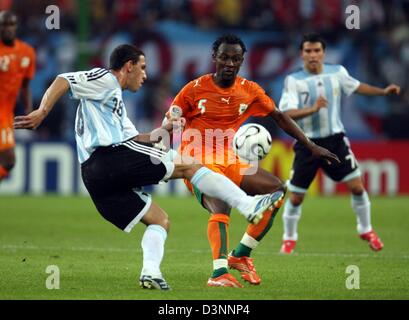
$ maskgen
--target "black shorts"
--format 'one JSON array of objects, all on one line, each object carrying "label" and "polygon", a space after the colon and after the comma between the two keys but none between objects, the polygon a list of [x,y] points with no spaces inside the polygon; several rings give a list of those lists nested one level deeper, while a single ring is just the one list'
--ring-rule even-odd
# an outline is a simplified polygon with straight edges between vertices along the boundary
[{"label": "black shorts", "polygon": [[104,218],[126,232],[130,232],[148,210],[151,204],[151,196],[143,191],[141,187],[159,183],[161,180],[169,178],[173,171],[174,166],[172,162],[163,159],[159,160],[161,154],[164,154],[153,148],[148,144],[138,143],[131,141],[117,146],[99,147],[92,154],[90,158],[81,165],[81,172],[83,181],[97,209]]},{"label": "black shorts", "polygon": [[298,142],[294,144],[295,158],[293,164],[292,172],[288,189],[293,192],[304,193],[306,192],[314,178],[319,168],[320,168],[332,179],[337,182],[344,181],[360,176],[360,171],[356,160],[350,148],[349,141],[342,132],[325,138],[317,139],[310,139],[316,144],[327,149],[338,156],[341,162],[329,164],[324,160],[314,158],[309,150],[305,146]]}]

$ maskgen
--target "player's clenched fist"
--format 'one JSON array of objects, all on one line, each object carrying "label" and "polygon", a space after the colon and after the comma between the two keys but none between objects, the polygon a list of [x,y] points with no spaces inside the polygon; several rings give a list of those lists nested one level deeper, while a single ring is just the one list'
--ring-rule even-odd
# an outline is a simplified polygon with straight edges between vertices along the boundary
[{"label": "player's clenched fist", "polygon": [[319,96],[313,106],[315,112],[317,112],[322,108],[327,107],[328,103],[326,99],[324,97],[320,96]]}]

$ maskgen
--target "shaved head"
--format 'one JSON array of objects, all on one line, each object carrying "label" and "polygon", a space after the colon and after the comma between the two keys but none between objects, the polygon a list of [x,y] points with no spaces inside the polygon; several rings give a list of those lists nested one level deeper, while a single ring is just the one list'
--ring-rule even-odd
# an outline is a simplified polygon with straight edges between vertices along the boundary
[{"label": "shaved head", "polygon": [[17,27],[17,16],[14,14],[8,11],[0,11],[0,39],[4,44],[9,45],[13,45],[14,41],[16,37]]}]

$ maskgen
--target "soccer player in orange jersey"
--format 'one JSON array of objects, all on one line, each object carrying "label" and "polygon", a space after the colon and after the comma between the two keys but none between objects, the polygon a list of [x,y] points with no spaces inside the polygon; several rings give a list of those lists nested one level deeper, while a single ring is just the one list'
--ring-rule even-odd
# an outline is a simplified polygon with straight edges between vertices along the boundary
[{"label": "soccer player in orange jersey", "polygon": [[[327,150],[316,145],[308,139],[291,118],[280,112],[275,106],[273,101],[258,84],[237,75],[243,62],[246,48],[241,39],[233,35],[227,35],[219,38],[214,42],[212,55],[216,68],[216,73],[202,76],[188,83],[176,96],[166,116],[170,117],[173,110],[180,110],[182,116],[186,121],[183,137],[199,135],[202,141],[202,148],[192,148],[190,139],[182,139],[181,152],[200,160],[206,166],[228,177],[246,192],[252,195],[277,192],[277,203],[270,211],[265,213],[263,219],[256,225],[249,225],[239,244],[232,252],[228,253],[228,231],[230,208],[227,204],[219,200],[204,195],[193,189],[190,183],[186,181],[190,191],[194,192],[199,201],[211,214],[208,224],[208,237],[212,251],[214,271],[207,284],[211,286],[243,287],[228,271],[228,267],[238,270],[245,281],[257,285],[261,280],[256,271],[250,254],[271,227],[277,211],[281,204],[286,188],[282,181],[270,173],[260,168],[252,168],[247,164],[239,162],[235,156],[229,144],[234,133],[250,116],[271,116],[280,127],[307,147],[316,157],[331,161],[338,161],[338,158]],[[215,139],[211,137],[217,130],[219,134]]]},{"label": "soccer player in orange jersey", "polygon": [[17,21],[17,17],[12,13],[5,11],[1,11],[0,14],[0,181],[6,177],[14,166],[15,162],[15,154],[14,150],[15,144],[13,126],[14,114],[14,110],[18,94],[21,91],[26,114],[32,110],[32,100],[29,85],[30,80],[34,77],[35,69],[35,54],[34,49],[22,41],[16,39]]}]

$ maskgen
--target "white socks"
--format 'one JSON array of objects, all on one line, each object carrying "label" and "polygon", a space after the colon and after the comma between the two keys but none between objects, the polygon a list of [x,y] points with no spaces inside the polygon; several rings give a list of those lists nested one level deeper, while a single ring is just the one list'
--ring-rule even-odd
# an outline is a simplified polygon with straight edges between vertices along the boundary
[{"label": "white socks", "polygon": [[[353,210],[356,214],[357,218],[357,230],[359,234],[367,233],[372,230],[370,212],[370,203],[368,195],[366,191],[361,195],[351,195],[351,205]],[[283,240],[292,240],[297,241],[298,239],[297,228],[298,222],[301,216],[301,205],[295,207],[288,198],[284,207],[283,219],[284,231]]]},{"label": "white socks", "polygon": [[370,212],[370,203],[368,195],[365,190],[362,195],[351,195],[351,205],[353,210],[356,214],[357,218],[357,230],[359,234],[367,233],[372,230]]},{"label": "white socks", "polygon": [[226,268],[227,270],[228,266],[228,260],[226,259],[215,259],[217,260],[213,260],[213,270],[216,270],[222,268]]},{"label": "white socks", "polygon": [[301,205],[297,206],[294,206],[291,202],[289,198],[285,203],[284,209],[283,218],[284,231],[283,240],[292,240],[296,241],[298,240],[298,236],[297,229],[298,222],[301,216]]},{"label": "white socks", "polygon": [[249,235],[245,232],[240,242],[242,244],[248,247],[249,248],[254,249],[258,246],[259,242],[260,241],[258,241]]},{"label": "white socks", "polygon": [[205,194],[211,197],[217,198],[224,201],[232,207],[238,209],[245,217],[252,205],[254,198],[248,195],[228,178],[205,167],[201,167],[192,177],[191,182],[195,187]]},{"label": "white socks", "polygon": [[152,224],[147,227],[143,236],[141,243],[142,248],[143,252],[143,267],[140,275],[149,275],[155,278],[163,278],[160,270],[160,266],[164,253],[164,244],[167,237],[167,233],[165,229],[161,226]]}]

